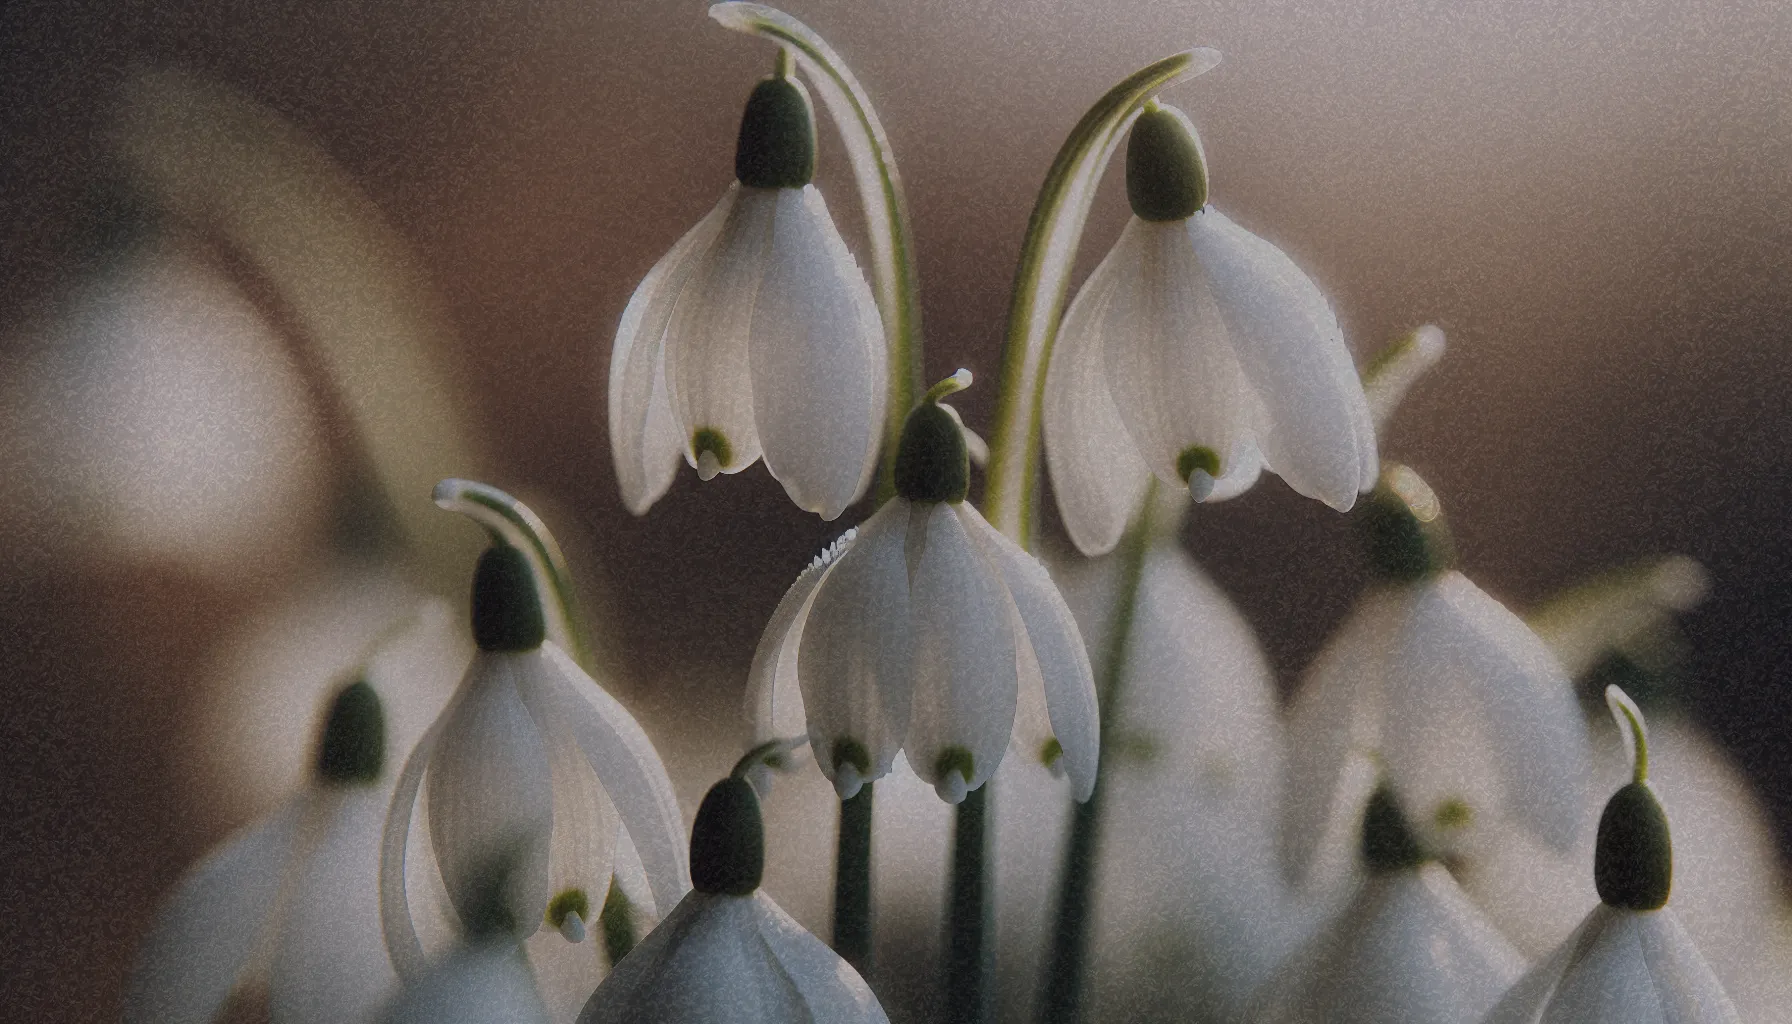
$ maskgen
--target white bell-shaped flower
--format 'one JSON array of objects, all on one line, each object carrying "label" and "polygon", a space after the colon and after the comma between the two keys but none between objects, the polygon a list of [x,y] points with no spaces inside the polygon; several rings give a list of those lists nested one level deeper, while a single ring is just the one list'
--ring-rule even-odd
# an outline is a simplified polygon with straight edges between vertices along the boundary
[{"label": "white bell-shaped flower", "polygon": [[385,725],[379,698],[364,681],[340,690],[327,716],[312,783],[273,814],[209,856],[187,875],[162,910],[140,951],[123,999],[126,1024],[204,1024],[217,1018],[232,993],[255,979],[266,980],[271,1019],[279,1024],[346,1024],[370,1020],[397,988],[398,980],[386,954],[378,911],[379,838],[390,787],[380,782],[385,756]]},{"label": "white bell-shaped flower", "polygon": [[650,910],[671,908],[688,889],[680,812],[669,779],[651,743],[634,718],[546,636],[533,570],[520,550],[499,542],[481,556],[473,587],[473,631],[479,648],[453,700],[416,746],[396,786],[382,848],[381,901],[386,937],[394,964],[407,981],[420,976],[426,962],[412,903],[437,910],[436,926],[458,920],[464,926],[481,896],[481,881],[497,856],[509,858],[510,915],[523,938],[550,927],[575,943],[583,940],[610,888],[614,866],[637,855],[649,889]]},{"label": "white bell-shaped flower", "polygon": [[1254,1024],[1475,1024],[1523,972],[1524,960],[1462,893],[1446,869],[1429,857],[1408,827],[1393,794],[1384,786],[1373,795],[1363,817],[1361,837],[1367,878],[1339,917],[1291,958],[1265,986],[1249,1019]]},{"label": "white bell-shaped flower", "polygon": [[800,926],[759,889],[764,861],[764,830],[757,797],[738,767],[736,774],[712,787],[699,809],[690,840],[694,890],[622,961],[593,993],[579,1017],[579,1024],[782,1024],[803,1020],[833,1024],[888,1024],[886,1015],[856,970]]},{"label": "white bell-shaped flower", "polygon": [[1600,818],[1594,864],[1595,883],[1601,902],[1562,945],[1514,986],[1485,1019],[1489,1024],[1739,1024],[1740,1019],[1715,975],[1667,904],[1672,884],[1672,846],[1667,816],[1648,781],[1648,753],[1641,713],[1614,685],[1605,691],[1615,716],[1630,735],[1634,752],[1632,780],[1613,795]]},{"label": "white bell-shaped flower", "polygon": [[950,803],[990,778],[1011,743],[1068,775],[1077,799],[1086,799],[1094,785],[1099,737],[1093,674],[1074,620],[1043,565],[990,525],[965,499],[969,462],[959,425],[936,401],[970,379],[963,370],[933,391],[907,418],[896,465],[897,494],[857,530],[844,536],[799,576],[774,613],[758,646],[749,681],[748,710],[762,738],[807,733],[818,764],[844,799],[889,771],[898,751],[906,751],[910,765]]},{"label": "white bell-shaped flower", "polygon": [[1428,847],[1453,856],[1511,824],[1558,850],[1570,849],[1582,826],[1581,808],[1591,769],[1590,743],[1569,680],[1548,649],[1519,618],[1449,566],[1449,544],[1437,498],[1413,471],[1394,465],[1360,517],[1377,570],[1387,580],[1368,593],[1316,658],[1290,708],[1288,781],[1283,830],[1284,864],[1298,876],[1311,877],[1321,850],[1339,848],[1340,827],[1353,820],[1379,769],[1413,814],[1413,825]]},{"label": "white bell-shaped flower", "polygon": [[737,181],[708,216],[682,238],[638,286],[624,312],[613,347],[609,383],[609,426],[615,465],[625,504],[640,516],[669,488],[680,454],[705,479],[742,470],[761,457],[798,506],[832,520],[865,491],[874,469],[885,409],[886,354],[880,318],[870,288],[833,223],[813,178],[815,137],[812,111],[802,86],[782,72],[757,85],[743,117],[736,158]]},{"label": "white bell-shaped flower", "polygon": [[1095,555],[1111,549],[1138,506],[1151,474],[1173,487],[1186,486],[1197,500],[1221,500],[1247,491],[1266,467],[1298,492],[1346,511],[1377,479],[1376,439],[1363,389],[1337,321],[1321,291],[1281,251],[1207,206],[1206,166],[1194,130],[1181,111],[1152,105],[1134,123],[1127,156],[1128,191],[1135,216],[1071,304],[1050,357],[1042,411],[1047,463],[1067,530],[1081,551]]}]

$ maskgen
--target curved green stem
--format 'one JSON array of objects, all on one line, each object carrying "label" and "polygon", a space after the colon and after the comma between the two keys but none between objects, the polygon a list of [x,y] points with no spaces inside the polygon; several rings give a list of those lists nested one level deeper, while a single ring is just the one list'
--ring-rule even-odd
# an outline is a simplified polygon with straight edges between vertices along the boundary
[{"label": "curved green stem", "polygon": [[1618,723],[1621,732],[1628,733],[1632,749],[1631,755],[1633,774],[1632,782],[1645,783],[1648,777],[1648,757],[1646,729],[1642,713],[1632,699],[1617,685],[1607,685],[1604,696],[1614,719]]},{"label": "curved green stem", "polygon": [[1003,355],[1002,376],[983,510],[992,523],[1024,546],[1029,542],[1040,433],[1040,410],[1046,368],[1058,330],[1078,246],[1099,181],[1123,133],[1150,98],[1176,80],[1208,71],[1221,61],[1217,50],[1197,48],[1160,60],[1131,75],[1104,95],[1079,121],[1059,151],[1041,189],[1031,214],[1012,293]]},{"label": "curved green stem", "polygon": [[877,494],[880,503],[894,493],[894,460],[905,418],[922,388],[923,363],[920,312],[910,224],[901,178],[885,131],[866,93],[848,66],[825,40],[797,19],[773,7],[755,3],[729,2],[712,5],[709,15],[726,28],[773,40],[792,52],[821,97],[843,139],[854,174],[870,235],[874,293],[882,318],[888,354],[888,387],[884,450]]},{"label": "curved green stem", "polygon": [[1157,485],[1155,479],[1148,487],[1141,509],[1122,539],[1118,555],[1120,576],[1098,691],[1100,718],[1100,760],[1095,785],[1088,801],[1075,805],[1063,865],[1050,960],[1039,1007],[1040,1024],[1073,1024],[1080,1019],[1092,903],[1092,893],[1102,807],[1118,720],[1118,702],[1122,693],[1145,558],[1152,541]]},{"label": "curved green stem", "polygon": [[549,637],[564,647],[587,672],[593,668],[593,651],[576,611],[577,601],[570,571],[561,549],[540,517],[519,500],[499,489],[477,481],[449,477],[437,483],[432,498],[438,507],[465,515],[486,528],[495,539],[525,552],[537,577],[538,589],[553,598]]}]

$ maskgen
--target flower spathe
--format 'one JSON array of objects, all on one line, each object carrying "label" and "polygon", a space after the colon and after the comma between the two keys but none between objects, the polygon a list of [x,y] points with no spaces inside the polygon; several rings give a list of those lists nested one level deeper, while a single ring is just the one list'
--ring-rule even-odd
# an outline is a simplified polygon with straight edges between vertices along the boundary
[{"label": "flower spathe", "polygon": [[[381,899],[386,942],[401,976],[413,980],[424,970],[424,953],[410,904],[430,892],[447,899],[444,915],[465,925],[483,878],[499,857],[510,861],[509,913],[523,938],[543,927],[557,928],[570,940],[580,942],[609,889],[619,843],[626,841],[639,857],[655,908],[672,907],[688,888],[680,813],[669,779],[651,743],[631,715],[552,642],[544,639],[541,612],[529,569],[518,550],[499,544],[483,555],[474,588],[474,630],[480,648],[449,705],[414,749],[396,786],[383,841]],[[416,807],[425,809],[428,827],[412,838]]]},{"label": "flower spathe", "polygon": [[899,493],[856,530],[843,537],[798,577],[773,614],[756,651],[749,679],[748,706],[758,732],[764,737],[806,732],[820,768],[845,799],[889,771],[898,751],[906,751],[910,765],[950,803],[990,778],[1011,742],[1067,775],[1079,800],[1093,790],[1099,737],[1093,675],[1074,619],[1043,565],[994,528],[963,497],[965,452],[958,425],[931,397],[911,413],[896,466]]},{"label": "flower spathe", "polygon": [[1266,467],[1298,492],[1346,511],[1377,479],[1376,439],[1362,386],[1334,315],[1320,290],[1280,250],[1206,205],[1205,164],[1198,166],[1199,184],[1170,205],[1142,200],[1134,185],[1142,155],[1167,146],[1179,152],[1171,163],[1201,160],[1192,129],[1179,112],[1162,107],[1140,115],[1128,153],[1128,174],[1135,215],[1068,309],[1048,366],[1042,415],[1047,463],[1067,530],[1084,554],[1110,551],[1136,509],[1151,474],[1173,487],[1187,486],[1197,500],[1223,500],[1248,490]]},{"label": "flower spathe", "polygon": [[[767,167],[762,150],[772,143],[785,149],[814,141],[806,97],[794,80],[775,76],[760,85],[743,121],[736,180],[713,210],[672,247],[641,282],[624,311],[611,354],[608,415],[612,450],[624,501],[633,513],[641,515],[669,488],[680,454],[705,479],[742,470],[760,458],[796,504],[831,521],[864,492],[874,471],[885,409],[886,354],[881,322],[868,284],[828,214],[822,196],[801,168]],[[771,132],[754,107],[762,92],[782,98],[783,120],[771,118],[785,133]]]}]

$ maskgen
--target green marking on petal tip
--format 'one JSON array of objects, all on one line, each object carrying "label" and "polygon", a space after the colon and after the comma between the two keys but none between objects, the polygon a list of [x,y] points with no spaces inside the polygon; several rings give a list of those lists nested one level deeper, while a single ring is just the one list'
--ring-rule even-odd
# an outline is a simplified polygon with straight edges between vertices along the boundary
[{"label": "green marking on petal tip", "polygon": [[942,751],[936,762],[936,774],[943,779],[954,772],[958,772],[967,783],[975,776],[974,758],[971,752],[964,747],[954,746]]},{"label": "green marking on petal tip", "polygon": [[1460,798],[1453,797],[1440,802],[1436,807],[1433,814],[1434,823],[1440,828],[1453,830],[1466,827],[1472,822],[1473,812],[1467,802]]},{"label": "green marking on petal tip", "polygon": [[1063,749],[1059,740],[1054,736],[1046,739],[1041,746],[1039,757],[1041,763],[1048,767],[1054,765],[1063,755]]},{"label": "green marking on petal tip", "polygon": [[1176,469],[1179,477],[1186,484],[1195,471],[1199,470],[1216,479],[1221,475],[1221,459],[1217,452],[1211,448],[1197,445],[1193,445],[1186,448],[1178,455]]},{"label": "green marking on petal tip", "polygon": [[692,437],[692,449],[697,462],[700,478],[707,480],[713,478],[717,473],[730,467],[733,460],[732,447],[726,436],[719,429],[704,427],[694,431]]},{"label": "green marking on petal tip", "polygon": [[843,764],[849,764],[863,776],[871,773],[871,759],[868,749],[858,740],[850,738],[840,738],[835,741],[832,751],[832,764],[836,766]]},{"label": "green marking on petal tip", "polygon": [[588,895],[583,889],[574,888],[561,891],[548,904],[545,916],[546,921],[554,928],[560,928],[568,914],[575,914],[582,920],[590,920],[590,903]]}]

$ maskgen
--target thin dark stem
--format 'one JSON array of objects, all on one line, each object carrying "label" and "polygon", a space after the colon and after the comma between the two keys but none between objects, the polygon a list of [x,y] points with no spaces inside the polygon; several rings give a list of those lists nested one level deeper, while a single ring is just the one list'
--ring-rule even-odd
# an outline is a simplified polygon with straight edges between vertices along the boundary
[{"label": "thin dark stem", "polygon": [[990,815],[990,781],[970,792],[956,808],[946,958],[946,1011],[948,1024],[983,1024],[990,1016],[993,951],[988,866]]},{"label": "thin dark stem", "polygon": [[863,976],[867,976],[871,965],[871,848],[873,809],[873,785],[867,782],[856,795],[841,803],[836,863],[833,930],[833,949]]},{"label": "thin dark stem", "polygon": [[1081,1020],[1095,861],[1099,844],[1102,801],[1109,772],[1113,725],[1118,719],[1118,700],[1121,693],[1145,556],[1150,544],[1154,494],[1148,492],[1141,511],[1122,540],[1119,585],[1098,688],[1101,728],[1100,764],[1092,794],[1087,802],[1074,806],[1063,866],[1051,955],[1038,1014],[1040,1024],[1077,1024]]}]

